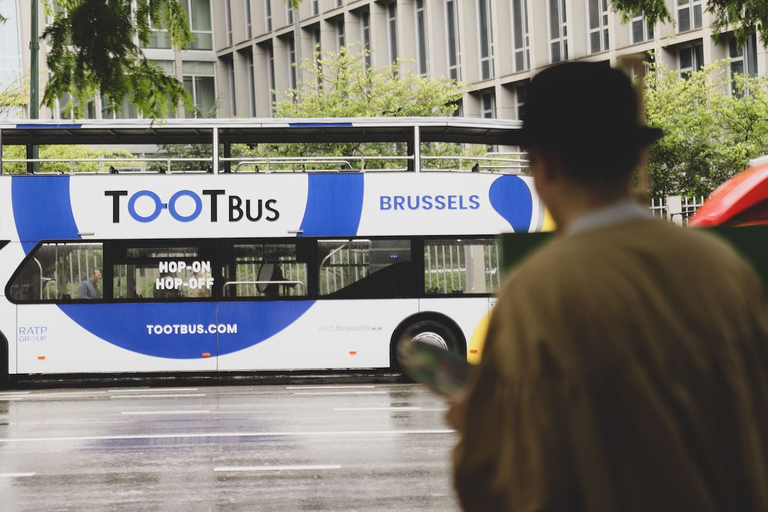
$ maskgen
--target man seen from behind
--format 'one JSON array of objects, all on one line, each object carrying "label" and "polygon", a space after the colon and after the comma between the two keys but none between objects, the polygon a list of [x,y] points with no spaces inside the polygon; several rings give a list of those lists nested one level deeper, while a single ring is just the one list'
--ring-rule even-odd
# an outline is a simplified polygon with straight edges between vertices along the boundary
[{"label": "man seen from behind", "polygon": [[642,149],[661,134],[637,123],[637,96],[624,73],[599,64],[567,63],[542,71],[529,84],[522,137],[536,189],[558,225],[558,236],[522,262],[506,282],[493,313],[482,362],[464,398],[453,404],[448,417],[461,436],[454,453],[455,484],[462,507],[469,511],[627,512],[718,511],[763,512],[768,510],[768,307],[755,273],[729,246],[708,234],[651,218],[648,209],[630,199],[631,179]]}]

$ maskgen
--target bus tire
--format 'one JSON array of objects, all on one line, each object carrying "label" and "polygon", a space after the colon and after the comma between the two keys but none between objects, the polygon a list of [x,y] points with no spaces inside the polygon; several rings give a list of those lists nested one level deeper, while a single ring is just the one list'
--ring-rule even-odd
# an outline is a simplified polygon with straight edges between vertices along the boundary
[{"label": "bus tire", "polygon": [[9,349],[7,339],[0,332],[0,389],[4,389],[8,388],[10,384],[9,375]]},{"label": "bus tire", "polygon": [[424,315],[412,318],[403,322],[393,334],[390,353],[391,369],[396,372],[401,372],[397,357],[397,347],[402,341],[418,340],[437,345],[450,352],[462,355],[466,355],[466,346],[464,337],[456,324],[447,317],[440,315]]}]

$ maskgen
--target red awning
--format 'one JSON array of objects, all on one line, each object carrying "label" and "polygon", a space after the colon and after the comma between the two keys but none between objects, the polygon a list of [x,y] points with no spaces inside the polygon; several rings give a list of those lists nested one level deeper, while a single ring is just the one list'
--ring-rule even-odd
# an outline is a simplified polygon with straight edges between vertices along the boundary
[{"label": "red awning", "polygon": [[688,226],[695,227],[703,227],[724,224],[768,224],[768,162],[747,169],[724,183],[714,191],[688,222]]}]

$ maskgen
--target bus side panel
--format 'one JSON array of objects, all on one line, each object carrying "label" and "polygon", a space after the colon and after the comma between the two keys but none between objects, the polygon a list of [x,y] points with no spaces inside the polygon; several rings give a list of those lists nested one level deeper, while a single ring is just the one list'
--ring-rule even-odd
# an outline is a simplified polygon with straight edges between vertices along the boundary
[{"label": "bus side panel", "polygon": [[447,297],[445,298],[438,298],[420,299],[420,303],[419,308],[421,313],[433,312],[440,313],[452,319],[460,328],[468,346],[473,334],[489,311],[491,298],[487,297]]},{"label": "bus side panel", "polygon": [[[16,307],[6,299],[4,293],[0,293],[0,342],[3,337],[7,340],[8,345],[7,360],[8,366],[7,370],[9,375],[13,375],[17,373],[17,368],[16,364],[17,360],[16,347]],[[5,347],[0,343],[0,350],[5,350]],[[0,361],[5,359],[0,354]]]},{"label": "bus side panel", "polygon": [[[134,304],[72,304],[61,307],[53,304],[30,304],[18,306],[18,369],[20,373],[37,374],[60,373],[93,373],[191,371],[216,371],[215,334],[149,334],[148,324],[158,324],[160,331],[167,325],[173,330],[173,317],[160,324],[154,319],[135,313],[136,309],[126,308]],[[163,357],[156,355],[174,344],[184,350],[199,345],[202,350],[182,354],[177,358],[171,355]],[[210,319],[200,318],[200,322],[215,324],[215,317],[212,312]],[[149,306],[157,312],[164,312],[163,304]],[[205,349],[209,350],[209,357],[202,356]],[[93,319],[92,325],[87,322],[89,318]]]},{"label": "bus side panel", "polygon": [[[418,299],[323,300],[318,301],[302,315],[281,331],[261,342],[229,354],[226,335],[219,335],[219,370],[284,370],[345,368],[387,368],[390,363],[390,340],[392,333],[401,321],[418,311]],[[252,313],[252,302],[220,303],[219,322],[223,324],[245,324],[244,318]]]},{"label": "bus side panel", "polygon": [[[0,249],[0,332],[6,339],[8,343],[8,369],[9,375],[17,374],[17,327],[16,323],[17,317],[16,306],[9,301],[9,297],[6,296],[6,288],[11,276],[18,266],[24,257],[23,249],[20,243],[16,242],[11,242]],[[0,220],[0,224],[5,224],[7,217],[3,216]]]}]

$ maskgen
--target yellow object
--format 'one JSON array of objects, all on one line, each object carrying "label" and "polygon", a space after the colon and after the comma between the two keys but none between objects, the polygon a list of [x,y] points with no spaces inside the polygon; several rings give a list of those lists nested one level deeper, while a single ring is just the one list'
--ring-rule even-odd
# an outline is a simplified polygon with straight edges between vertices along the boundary
[{"label": "yellow object", "polygon": [[544,232],[552,231],[556,230],[556,224],[549,211],[546,207],[545,210],[545,215],[541,231]]},{"label": "yellow object", "polygon": [[[492,308],[481,320],[476,327],[471,337],[467,352],[467,361],[471,364],[476,365],[480,363],[489,325]],[[556,230],[556,224],[548,209],[545,209],[545,215],[541,230],[543,232],[553,231]]]},{"label": "yellow object", "polygon": [[486,338],[492,310],[483,317],[476,327],[470,339],[467,354],[467,361],[471,364],[476,365],[480,363],[482,352]]}]

